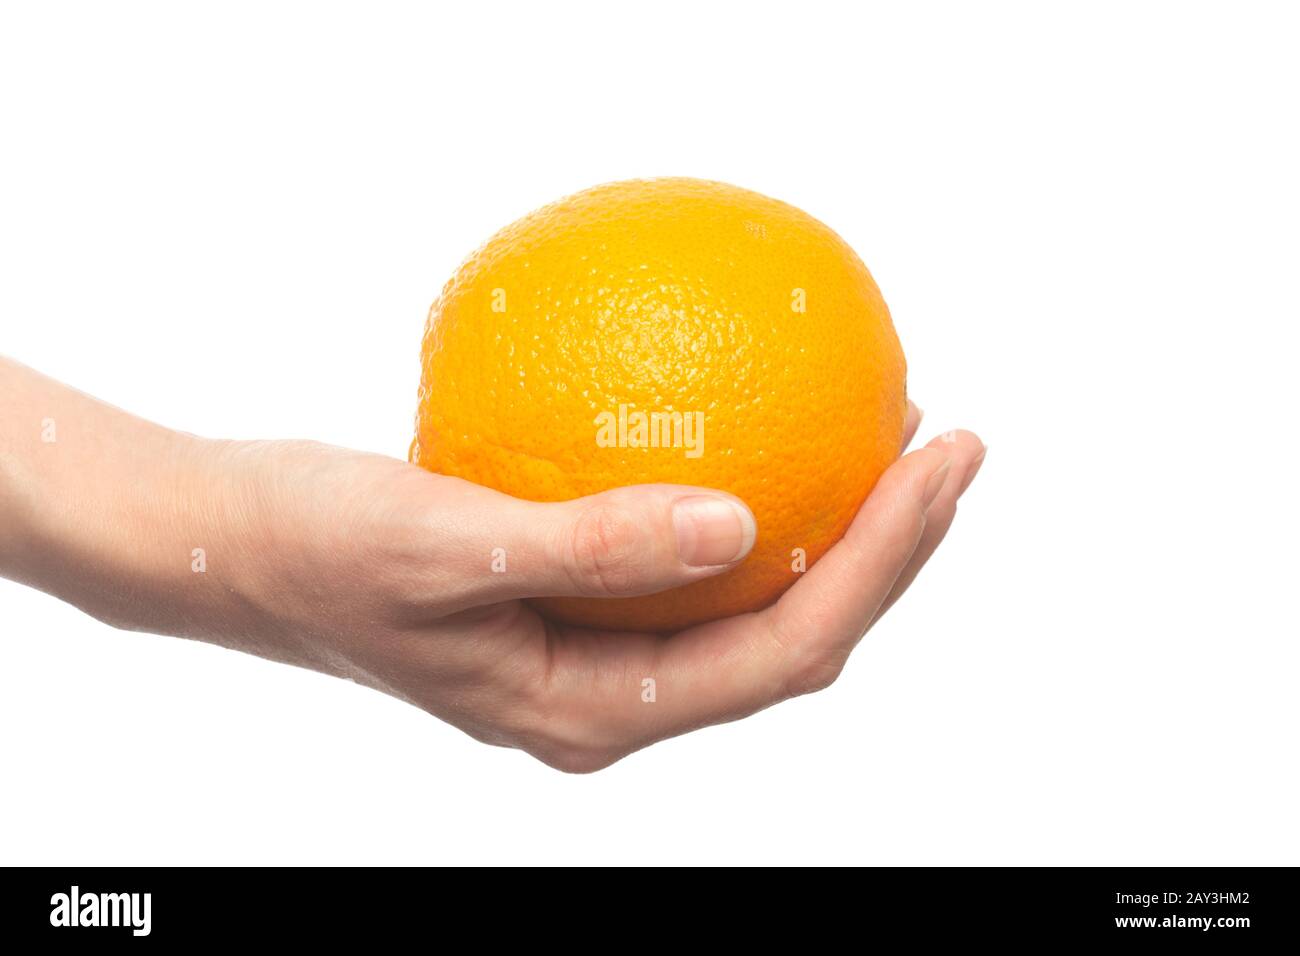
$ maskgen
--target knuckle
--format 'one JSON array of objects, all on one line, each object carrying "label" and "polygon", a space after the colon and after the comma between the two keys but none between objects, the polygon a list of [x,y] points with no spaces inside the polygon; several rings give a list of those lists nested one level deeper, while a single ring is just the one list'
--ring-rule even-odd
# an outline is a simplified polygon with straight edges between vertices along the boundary
[{"label": "knuckle", "polygon": [[846,664],[850,650],[815,642],[811,643],[797,638],[795,634],[815,633],[824,629],[824,625],[813,619],[803,618],[792,633],[789,626],[773,626],[772,636],[781,658],[780,673],[785,676],[777,686],[783,690],[786,698],[807,695],[827,689],[837,680]]},{"label": "knuckle", "polygon": [[621,509],[607,504],[592,505],[584,510],[573,527],[569,550],[572,575],[582,591],[611,596],[630,594],[635,590],[641,565],[641,551],[639,547],[639,528],[633,517]]},{"label": "knuckle", "polygon": [[628,752],[628,748],[622,746],[617,734],[612,733],[580,709],[552,700],[534,702],[530,709],[532,716],[528,730],[520,735],[521,748],[545,764],[564,773],[577,774],[592,773],[613,764]]},{"label": "knuckle", "polygon": [[802,660],[794,669],[787,686],[788,696],[795,697],[819,692],[828,688],[836,681],[843,671],[844,660],[829,660],[821,657]]}]

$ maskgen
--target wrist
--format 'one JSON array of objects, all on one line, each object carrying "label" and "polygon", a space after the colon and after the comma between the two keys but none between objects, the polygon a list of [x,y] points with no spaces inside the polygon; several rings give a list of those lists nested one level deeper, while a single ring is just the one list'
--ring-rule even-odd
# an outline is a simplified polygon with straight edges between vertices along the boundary
[{"label": "wrist", "polygon": [[276,609],[280,575],[274,530],[283,521],[262,464],[268,443],[204,439],[169,431],[156,446],[152,465],[116,504],[107,572],[111,580],[132,582],[131,592],[115,605],[118,616],[107,619],[116,626],[197,639],[237,648],[271,658],[297,661],[298,655],[287,650]]},{"label": "wrist", "polygon": [[265,608],[274,606],[273,584],[264,583],[269,545],[262,533],[276,526],[260,468],[262,444],[212,441],[163,428],[82,394],[17,363],[0,358],[0,399],[7,413],[0,421],[0,574],[52,594],[117,627],[237,644],[243,632],[268,629]]},{"label": "wrist", "polygon": [[[296,487],[285,460],[293,461],[294,450],[308,444],[290,441],[219,441],[191,439],[178,456],[174,478],[179,495],[172,511],[177,534],[159,550],[184,559],[184,574],[171,578],[170,609],[179,624],[166,632],[219,644],[267,658],[332,672],[328,643],[329,622],[319,620],[319,604],[329,587],[320,581],[323,554],[335,552],[345,543],[321,541],[321,528],[303,528],[302,488]],[[158,576],[172,575],[174,566]]]}]

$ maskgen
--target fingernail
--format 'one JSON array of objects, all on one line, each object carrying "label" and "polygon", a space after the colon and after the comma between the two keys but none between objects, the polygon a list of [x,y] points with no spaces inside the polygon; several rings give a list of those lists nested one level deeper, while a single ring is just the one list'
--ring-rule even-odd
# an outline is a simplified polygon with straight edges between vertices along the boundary
[{"label": "fingernail", "polygon": [[973,460],[968,469],[958,493],[959,495],[964,493],[976,476],[982,464],[988,447],[985,445]]},{"label": "fingernail", "polygon": [[938,467],[928,480],[923,493],[923,510],[927,510],[936,498],[943,486],[951,467],[951,460],[946,458],[942,465]]},{"label": "fingernail", "polygon": [[729,499],[701,495],[679,498],[673,505],[672,514],[679,558],[685,564],[698,567],[726,564],[740,559],[750,551],[756,538],[756,524],[748,509]]}]

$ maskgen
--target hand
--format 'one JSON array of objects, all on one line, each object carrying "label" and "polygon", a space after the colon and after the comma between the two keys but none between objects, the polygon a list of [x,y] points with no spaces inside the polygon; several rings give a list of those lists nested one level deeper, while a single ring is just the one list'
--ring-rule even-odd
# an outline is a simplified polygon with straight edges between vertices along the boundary
[{"label": "hand", "polygon": [[[898,462],[879,483],[845,538],[776,604],[765,611],[698,626],[672,636],[594,631],[546,622],[522,598],[566,594],[618,596],[662,590],[729,567],[695,568],[678,559],[672,502],[709,491],[673,486],[632,487],[564,504],[533,504],[386,458],[294,441],[216,446],[210,467],[242,519],[209,555],[208,587],[234,587],[246,609],[241,621],[246,649],[345,676],[411,702],[488,743],[518,747],[555,767],[572,771],[596,770],[653,741],[748,714],[783,699],[823,688],[833,681],[864,631],[906,588],[946,533],[960,495],[978,467],[982,448],[970,433],[952,433]],[[745,528],[738,521],[713,538],[727,555],[740,551]],[[488,565],[495,547],[505,548],[507,572],[493,574]],[[654,704],[643,701],[643,680],[655,681]]]},{"label": "hand", "polygon": [[[46,397],[46,404],[73,403],[67,414],[101,442],[133,449],[153,466],[130,457],[126,476],[101,466],[79,489],[75,461],[51,464],[39,483],[12,468],[7,499],[30,504],[45,488],[80,501],[80,507],[50,504],[16,525],[26,551],[0,552],[0,571],[58,594],[115,625],[190,636],[356,680],[419,706],[487,743],[520,748],[563,771],[594,771],[654,741],[749,713],[832,683],[864,632],[905,590],[947,532],[959,498],[980,468],[984,448],[969,432],[951,432],[896,462],[883,476],[844,537],[772,607],[667,635],[591,631],[544,621],[522,598],[555,595],[621,596],[657,591],[725,570],[737,561],[697,568],[681,560],[672,504],[687,495],[735,500],[710,490],[660,485],[620,489],[577,501],[549,504],[527,502],[388,458],[303,442],[210,442],[166,431],[70,392]],[[717,553],[742,552],[748,529],[740,518],[685,535],[697,549],[705,538]],[[494,548],[505,548],[507,573],[489,570]],[[645,679],[654,680],[655,702],[642,700]],[[90,511],[105,516],[98,526],[85,527]],[[911,409],[908,441],[920,417]],[[40,379],[37,392],[58,386]]]}]

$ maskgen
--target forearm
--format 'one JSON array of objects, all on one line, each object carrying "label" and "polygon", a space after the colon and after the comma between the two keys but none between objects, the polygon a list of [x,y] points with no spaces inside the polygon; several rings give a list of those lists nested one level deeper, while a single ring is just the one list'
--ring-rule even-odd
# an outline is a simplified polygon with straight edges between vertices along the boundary
[{"label": "forearm", "polygon": [[175,432],[123,412],[6,359],[0,360],[0,574],[49,592],[116,626],[205,638],[212,605],[223,600],[219,583],[201,568],[212,540],[224,517],[214,514],[203,461],[220,450],[216,444]]}]

